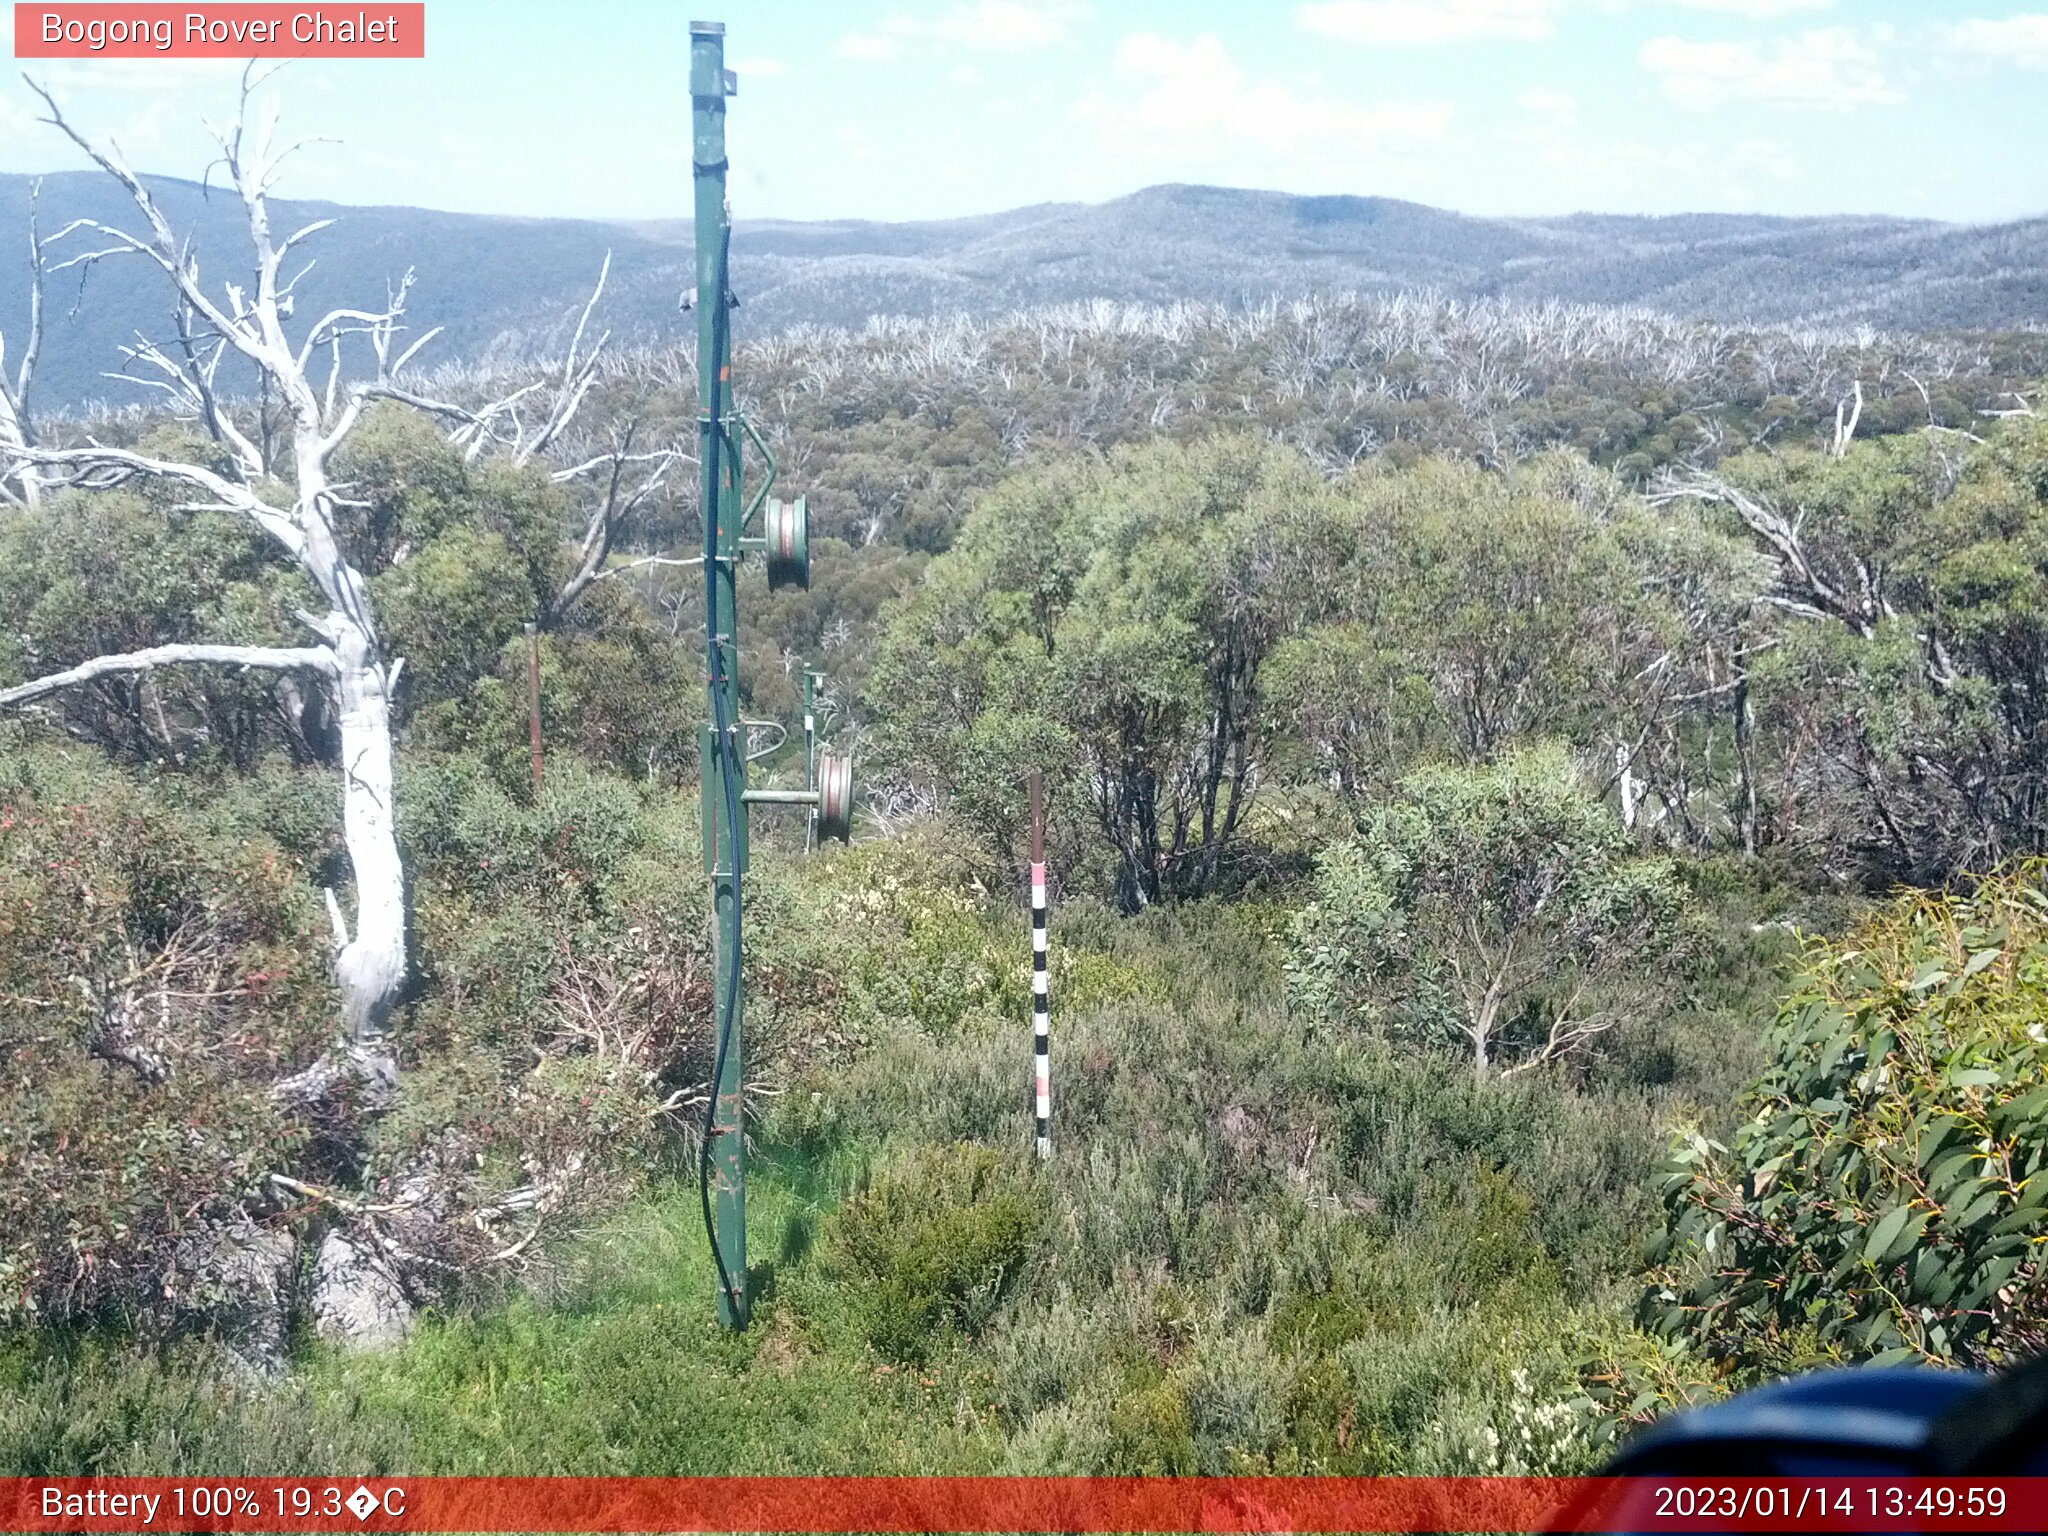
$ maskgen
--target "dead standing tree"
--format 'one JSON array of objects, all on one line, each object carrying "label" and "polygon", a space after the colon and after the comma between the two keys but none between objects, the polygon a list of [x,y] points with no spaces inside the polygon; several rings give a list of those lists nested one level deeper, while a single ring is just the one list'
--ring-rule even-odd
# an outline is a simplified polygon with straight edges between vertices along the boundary
[{"label": "dead standing tree", "polygon": [[[178,413],[199,419],[229,454],[225,471],[88,440],[72,447],[39,440],[12,399],[0,438],[0,478],[23,488],[106,490],[138,478],[156,478],[193,493],[179,511],[222,510],[245,517],[291,558],[324,601],[326,611],[299,613],[314,642],[302,647],[182,644],[104,656],[0,692],[0,706],[19,706],[95,678],[191,664],[261,669],[316,678],[332,706],[342,779],[343,832],[355,884],[352,931],[332,890],[327,893],[344,1019],[338,1049],[278,1087],[287,1099],[314,1103],[353,1081],[381,1099],[395,1091],[398,1066],[385,1041],[387,1021],[407,972],[404,880],[394,823],[392,697],[402,660],[384,652],[363,574],[349,561],[336,535],[335,512],[347,504],[329,466],[370,403],[380,398],[415,400],[399,377],[434,331],[393,353],[403,333],[409,275],[380,310],[336,309],[316,319],[295,346],[286,333],[294,287],[311,263],[282,278],[286,258],[331,221],[317,221],[279,240],[272,228],[269,197],[279,166],[299,145],[275,147],[275,105],[267,104],[251,133],[252,78],[246,73],[233,127],[215,131],[226,176],[245,209],[254,262],[253,287],[227,281],[216,297],[153,195],[111,144],[100,146],[73,126],[47,90],[30,80],[56,127],[127,192],[142,220],[141,233],[84,218],[31,246],[38,266],[55,243],[87,236],[92,247],[47,270],[135,257],[159,267],[174,294],[179,336],[171,345],[142,339],[124,353],[142,382],[167,393]],[[215,387],[221,363],[231,356],[245,362],[281,413],[280,430],[245,429]],[[374,377],[340,388],[340,348],[347,337],[366,338],[376,362]],[[324,351],[334,365],[323,388],[315,388],[312,368]]]},{"label": "dead standing tree", "polygon": [[[43,488],[109,489],[141,476],[167,480],[197,493],[180,510],[225,510],[246,517],[289,555],[328,604],[325,612],[299,614],[317,643],[300,648],[182,644],[104,656],[0,692],[0,707],[24,704],[93,679],[186,664],[211,664],[313,676],[333,705],[343,782],[344,838],[356,884],[353,932],[333,891],[327,893],[344,1015],[341,1049],[279,1086],[284,1097],[311,1103],[355,1079],[384,1099],[396,1088],[397,1065],[384,1040],[389,1013],[407,974],[404,885],[393,815],[393,693],[404,659],[385,655],[364,578],[337,540],[335,512],[350,505],[329,467],[370,404],[389,399],[453,422],[449,437],[473,458],[492,449],[523,463],[558,449],[596,381],[605,336],[583,345],[609,269],[608,257],[559,368],[499,399],[473,406],[425,396],[405,384],[402,374],[439,328],[403,344],[410,272],[378,309],[339,308],[318,317],[295,346],[285,332],[296,285],[312,264],[283,279],[286,257],[333,221],[320,219],[279,240],[271,226],[269,197],[279,166],[301,143],[276,148],[274,104],[250,133],[251,76],[245,75],[234,125],[215,134],[229,181],[245,207],[255,263],[253,288],[229,282],[217,300],[204,286],[196,259],[116,147],[96,144],[71,125],[47,90],[30,80],[55,126],[125,189],[145,223],[143,235],[87,218],[30,244],[37,297],[45,273],[131,255],[159,266],[174,292],[178,339],[168,345],[143,338],[123,349],[128,378],[167,395],[176,413],[199,422],[230,454],[227,472],[98,443],[67,447],[39,442],[23,405],[41,335],[38,303],[17,385],[0,396],[0,485],[25,502]],[[673,448],[635,453],[629,428],[552,478],[596,485],[573,572],[537,617],[544,628],[557,622],[604,572],[617,529],[686,457]],[[268,409],[245,431],[216,384],[223,361],[232,356],[252,367]],[[350,337],[366,341],[376,363],[372,377],[343,386],[343,345]],[[45,254],[55,242],[90,235],[94,247],[46,268]]]},{"label": "dead standing tree", "polygon": [[[407,337],[408,272],[378,309],[336,308],[310,324],[295,346],[285,330],[307,262],[283,278],[291,253],[332,221],[319,220],[279,240],[272,229],[269,196],[279,166],[297,146],[274,147],[275,110],[267,105],[251,131],[252,76],[245,74],[233,128],[216,134],[227,176],[245,211],[255,263],[253,281],[221,283],[218,299],[207,290],[192,252],[115,147],[91,143],[34,81],[54,125],[122,186],[142,219],[140,234],[87,218],[44,238],[30,228],[33,292],[39,298],[48,273],[134,257],[160,268],[172,293],[174,335],[161,343],[143,335],[124,349],[122,379],[159,391],[175,416],[198,424],[224,451],[218,468],[109,445],[65,427],[39,434],[25,407],[42,325],[38,302],[16,380],[0,394],[0,499],[25,507],[47,490],[105,491],[138,479],[158,479],[191,494],[176,511],[226,511],[245,518],[287,554],[323,600],[324,611],[299,613],[312,642],[302,646],[167,644],[93,658],[0,692],[0,708],[31,703],[96,679],[193,664],[270,671],[290,699],[308,682],[342,778],[344,840],[355,882],[353,933],[333,890],[327,894],[343,1017],[336,1046],[274,1087],[281,1101],[325,1119],[338,1100],[373,1109],[395,1097],[399,1070],[385,1033],[407,971],[404,877],[394,827],[393,704],[403,660],[386,652],[365,580],[336,529],[338,512],[363,507],[329,468],[370,406],[384,400],[440,417],[468,458],[500,454],[518,463],[568,460],[546,473],[585,494],[572,570],[536,616],[544,628],[556,624],[610,568],[618,530],[687,456],[672,448],[637,452],[630,426],[597,435],[570,430],[598,378],[604,336],[584,345],[605,275],[581,311],[564,361],[498,398],[465,388],[460,403],[420,392],[403,375],[437,331]],[[432,1154],[400,1174],[395,1202],[368,1205],[276,1173],[274,1187],[317,1198],[369,1243],[328,1230],[313,1269],[309,1306],[321,1331],[366,1342],[395,1336],[409,1312],[403,1277],[441,1262],[408,1246],[463,1218]],[[573,1180],[570,1165],[467,1215],[484,1232],[516,1211],[544,1211]],[[371,353],[369,376],[345,383],[344,345]],[[254,398],[227,399],[226,381],[257,385]],[[484,1259],[513,1261],[533,1233]],[[87,249],[51,262],[58,247]]]},{"label": "dead standing tree", "polygon": [[606,429],[603,446],[575,427],[579,413],[599,381],[608,331],[587,342],[592,318],[607,286],[612,262],[608,251],[591,294],[581,308],[561,363],[537,365],[537,376],[485,404],[472,406],[455,399],[432,398],[390,383],[378,393],[444,420],[449,443],[462,449],[467,463],[496,452],[515,464],[548,463],[561,456],[571,461],[548,470],[550,480],[588,493],[572,570],[554,595],[543,599],[533,619],[538,630],[554,630],[596,582],[645,565],[693,563],[649,556],[617,566],[611,564],[618,537],[631,518],[665,486],[674,467],[697,460],[675,446],[636,452],[640,423],[632,418]]},{"label": "dead standing tree", "polygon": [[10,451],[33,446],[37,439],[29,404],[43,332],[44,262],[36,212],[40,194],[40,181],[31,185],[28,236],[29,276],[29,313],[25,341],[12,379],[8,376],[6,338],[0,334],[0,505],[33,506],[38,503],[40,482],[32,466]]}]

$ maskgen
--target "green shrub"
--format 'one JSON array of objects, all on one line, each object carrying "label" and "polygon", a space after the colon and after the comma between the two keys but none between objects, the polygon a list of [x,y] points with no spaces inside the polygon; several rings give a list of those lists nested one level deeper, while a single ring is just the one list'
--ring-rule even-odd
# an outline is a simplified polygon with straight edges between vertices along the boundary
[{"label": "green shrub", "polygon": [[402,1421],[362,1414],[346,1394],[321,1394],[307,1380],[259,1381],[225,1351],[194,1341],[161,1355],[136,1351],[120,1337],[90,1343],[47,1334],[0,1341],[0,1464],[10,1476],[148,1476],[181,1472],[212,1477],[330,1476],[386,1470],[408,1438]]},{"label": "green shrub", "polygon": [[0,760],[0,1056],[8,1081],[0,1096],[0,1325],[25,1318],[54,1322],[105,1313],[158,1321],[183,1297],[173,1264],[181,1240],[212,1222],[230,1220],[297,1151],[304,1137],[271,1103],[266,1086],[325,1045],[333,1016],[323,919],[291,858],[263,840],[225,837],[176,814],[117,770],[73,752],[35,750]]},{"label": "green shrub", "polygon": [[1272,1470],[1274,1456],[1282,1450],[1287,1428],[1287,1401],[1293,1373],[1286,1362],[1269,1348],[1264,1327],[1254,1323],[1199,1341],[1188,1370],[1187,1405],[1200,1463],[1198,1470],[1206,1474],[1252,1473]]},{"label": "green shrub", "polygon": [[1403,780],[1399,798],[1374,813],[1359,837],[1328,849],[1317,862],[1316,896],[1290,926],[1289,997],[1305,1016],[1399,1042],[1454,1048],[1471,1059],[1479,1076],[1512,1073],[1582,1052],[1604,1032],[1660,1006],[1681,935],[1682,896],[1670,860],[1641,857],[1609,810],[1582,786],[1561,750],[1536,747],[1513,752],[1491,767],[1424,769]]},{"label": "green shrub", "polygon": [[[316,604],[310,587],[255,525],[229,511],[172,510],[182,498],[170,482],[143,482],[138,488],[99,494],[62,493],[0,519],[0,672],[0,685],[43,675],[100,655],[184,642],[298,645],[306,642],[293,611]],[[251,768],[266,749],[283,743],[276,673],[193,665],[160,670],[144,678],[112,676],[56,694],[37,708],[63,721],[67,732],[131,762]],[[196,463],[213,461],[218,447],[167,427],[145,439],[143,448]]]},{"label": "green shrub", "polygon": [[1107,1415],[1108,1440],[1099,1474],[1118,1476],[1186,1476],[1200,1471],[1193,1424],[1186,1392],[1179,1382],[1154,1372],[1148,1378],[1128,1379],[1113,1400]]},{"label": "green shrub", "polygon": [[1426,1476],[1579,1476],[1592,1470],[1598,1458],[1593,1436],[1592,1403],[1565,1379],[1540,1388],[1525,1368],[1516,1364],[1505,1369],[1506,1383],[1495,1383],[1491,1391],[1461,1394],[1443,1407],[1424,1429],[1413,1452],[1413,1465]]},{"label": "green shrub", "polygon": [[922,1360],[946,1334],[975,1335],[989,1322],[1008,1287],[1039,1243],[1044,1217],[1041,1198],[1023,1174],[988,1149],[963,1145],[921,1151],[880,1171],[871,1184],[835,1212],[831,1232],[848,1270],[870,1289],[866,1332],[877,1349],[900,1360]]},{"label": "green shrub", "polygon": [[1772,1065],[1744,1102],[1746,1119],[1730,1148],[1694,1132],[1681,1138],[1663,1184],[1667,1224],[1651,1250],[1657,1269],[1644,1311],[1657,1330],[1744,1374],[1789,1370],[1817,1359],[1913,1360],[1983,1366],[2037,1351],[2048,1339],[2048,1278],[2037,1254],[2048,1233],[2048,905],[2041,888],[2048,866],[2035,861],[1990,878],[1968,897],[1905,897],[1840,942],[1814,944],[1805,980],[1786,1001],[1771,1032]]}]

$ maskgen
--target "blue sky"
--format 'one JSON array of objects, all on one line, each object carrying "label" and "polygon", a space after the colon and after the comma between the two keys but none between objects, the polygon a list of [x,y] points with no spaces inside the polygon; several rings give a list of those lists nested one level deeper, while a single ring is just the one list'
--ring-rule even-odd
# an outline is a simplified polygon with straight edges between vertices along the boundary
[{"label": "blue sky", "polygon": [[[1479,214],[1678,211],[1881,212],[1984,221],[2047,213],[2048,4],[1958,0],[921,0],[428,0],[428,57],[423,61],[299,63],[278,77],[287,130],[336,138],[295,158],[283,194],[541,216],[687,216],[686,24],[694,13],[723,18],[742,90],[732,106],[733,199],[737,216],[917,218],[954,216],[1050,200],[1098,201],[1165,180],[1403,197]],[[200,121],[229,107],[237,66],[212,61],[30,63],[90,131],[112,134],[141,169],[195,175],[208,157]],[[0,89],[0,171],[40,171],[78,164],[70,147],[33,121],[32,100],[11,71]]]}]

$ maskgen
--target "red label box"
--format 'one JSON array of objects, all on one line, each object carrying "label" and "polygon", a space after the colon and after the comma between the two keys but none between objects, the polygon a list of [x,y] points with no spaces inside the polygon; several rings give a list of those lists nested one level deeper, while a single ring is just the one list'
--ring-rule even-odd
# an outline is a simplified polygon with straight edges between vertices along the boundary
[{"label": "red label box", "polygon": [[425,54],[425,4],[358,2],[353,4],[216,3],[212,4],[18,3],[14,5],[14,51],[17,58],[93,59],[260,58],[423,58]]},{"label": "red label box", "polygon": [[1217,1477],[1105,1478],[956,1477],[384,1478],[0,1478],[0,1533],[297,1533],[498,1533],[931,1532],[1211,1533],[1462,1532],[2040,1532],[2048,1528],[2048,1478],[1920,1479],[1888,1477],[1653,1479]]}]

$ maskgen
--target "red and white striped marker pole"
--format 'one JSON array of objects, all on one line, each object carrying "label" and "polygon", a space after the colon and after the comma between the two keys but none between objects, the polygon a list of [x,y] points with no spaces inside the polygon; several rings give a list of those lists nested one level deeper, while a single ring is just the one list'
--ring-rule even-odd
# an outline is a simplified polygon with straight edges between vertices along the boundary
[{"label": "red and white striped marker pole", "polygon": [[1031,834],[1030,891],[1032,926],[1032,977],[1034,1092],[1036,1143],[1038,1158],[1049,1159],[1051,1152],[1050,1126],[1049,995],[1048,899],[1044,855],[1044,808],[1042,774],[1035,769],[1030,776]]}]

